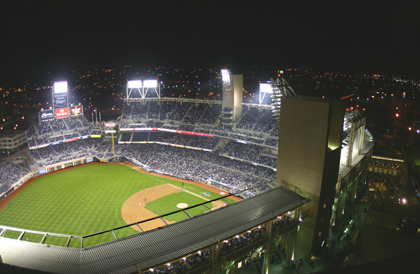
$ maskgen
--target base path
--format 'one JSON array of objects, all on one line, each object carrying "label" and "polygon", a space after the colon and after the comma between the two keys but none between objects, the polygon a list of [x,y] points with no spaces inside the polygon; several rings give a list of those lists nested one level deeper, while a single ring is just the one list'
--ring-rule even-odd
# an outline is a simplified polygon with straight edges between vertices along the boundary
[{"label": "base path", "polygon": [[[145,220],[159,216],[145,208],[145,204],[173,193],[177,193],[181,192],[180,188],[174,186],[170,184],[166,183],[165,184],[152,187],[138,192],[127,199],[124,203],[121,211],[123,219],[128,224]],[[146,171],[133,164],[125,162],[119,162],[140,172],[151,175],[170,179],[195,185],[212,192],[221,195],[224,191],[202,183],[181,179],[169,176]],[[160,218],[154,220],[146,222],[140,224],[141,229],[144,231],[152,230],[165,225]],[[226,205],[221,201],[213,201],[213,211]],[[229,198],[236,201],[242,200],[242,198],[234,196],[230,196]],[[188,191],[191,194],[198,196],[204,200],[210,200]],[[164,221],[168,224],[175,223],[166,220]],[[139,231],[138,227],[134,224],[133,228]]]},{"label": "base path", "polygon": [[[174,193],[181,192],[168,185],[158,185],[138,192],[133,195],[126,200],[123,205],[121,211],[122,216],[125,222],[128,224],[145,220],[153,218],[159,216],[145,208],[147,202],[150,202],[168,195]],[[151,230],[165,225],[160,218],[140,224],[141,230],[146,231]],[[133,228],[139,231],[138,227],[134,225]],[[166,220],[164,221],[168,224],[173,223]]]}]

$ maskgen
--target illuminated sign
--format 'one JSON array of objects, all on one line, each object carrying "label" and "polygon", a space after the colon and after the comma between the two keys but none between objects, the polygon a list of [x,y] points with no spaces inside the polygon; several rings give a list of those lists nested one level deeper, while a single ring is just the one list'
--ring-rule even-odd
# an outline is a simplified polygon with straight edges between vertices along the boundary
[{"label": "illuminated sign", "polygon": [[63,82],[55,82],[54,85],[54,92],[55,94],[60,93],[67,93],[67,82],[65,81]]},{"label": "illuminated sign", "polygon": [[54,119],[54,115],[53,110],[47,110],[45,111],[41,111],[41,113],[40,118],[42,122],[47,121],[53,120]]},{"label": "illuminated sign", "polygon": [[55,109],[55,115],[57,119],[59,118],[63,118],[68,117],[68,110],[66,107],[64,108]]},{"label": "illuminated sign", "polygon": [[70,116],[75,116],[84,114],[83,113],[83,107],[81,106],[72,106],[74,107],[70,107]]},{"label": "illuminated sign", "polygon": [[105,127],[115,127],[115,123],[105,123]]},{"label": "illuminated sign", "polygon": [[146,88],[154,88],[158,87],[158,83],[157,80],[144,80],[143,82],[143,86]]},{"label": "illuminated sign", "polygon": [[105,130],[106,135],[107,134],[112,133],[116,133],[116,130]]},{"label": "illuminated sign", "polygon": [[142,86],[142,81],[140,80],[132,80],[127,82],[127,87],[130,88],[141,88]]},{"label": "illuminated sign", "polygon": [[229,71],[227,69],[223,69],[221,70],[222,76],[222,81],[225,82],[230,82],[230,78]]},{"label": "illuminated sign", "polygon": [[61,108],[68,107],[67,94],[67,82],[65,81],[63,82],[55,82],[54,85],[54,108],[57,109]]},{"label": "illuminated sign", "polygon": [[272,84],[264,83],[260,83],[259,85],[260,93],[270,93],[270,95],[273,91],[271,85]]}]

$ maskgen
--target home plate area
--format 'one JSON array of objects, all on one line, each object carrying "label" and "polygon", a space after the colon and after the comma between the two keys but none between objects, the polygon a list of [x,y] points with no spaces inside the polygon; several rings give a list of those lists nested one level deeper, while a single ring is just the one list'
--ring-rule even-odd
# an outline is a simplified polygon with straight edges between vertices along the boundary
[{"label": "home plate area", "polygon": [[178,208],[183,209],[188,207],[188,204],[184,203],[178,203],[177,206]]}]

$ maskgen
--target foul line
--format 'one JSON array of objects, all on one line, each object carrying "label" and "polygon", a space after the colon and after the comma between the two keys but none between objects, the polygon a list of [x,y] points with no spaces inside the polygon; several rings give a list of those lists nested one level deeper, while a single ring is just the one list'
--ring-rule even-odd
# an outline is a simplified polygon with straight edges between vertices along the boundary
[{"label": "foul line", "polygon": [[[183,191],[188,192],[188,193],[198,197],[207,201],[210,201],[210,199],[208,199],[197,194],[182,188],[163,181],[157,177],[155,176],[150,175],[146,173],[143,172],[141,172],[147,176],[152,177],[152,178],[170,186],[171,186],[177,189],[181,189]],[[140,172],[140,171],[138,170],[142,168],[136,166],[135,169],[133,166],[132,168]]]},{"label": "foul line", "polygon": [[163,183],[173,187],[189,193],[205,200],[210,201],[210,199],[208,199],[197,194],[185,189],[183,189],[180,187],[178,187],[169,183],[165,182],[160,179],[157,178],[157,177],[147,174],[146,175],[146,176],[153,177],[153,179],[157,180]]}]

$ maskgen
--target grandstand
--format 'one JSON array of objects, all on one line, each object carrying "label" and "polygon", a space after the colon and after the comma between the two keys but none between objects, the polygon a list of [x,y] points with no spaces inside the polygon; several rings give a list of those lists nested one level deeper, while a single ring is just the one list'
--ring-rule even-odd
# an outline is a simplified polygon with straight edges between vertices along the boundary
[{"label": "grandstand", "polygon": [[[73,116],[33,124],[26,133],[30,152],[27,158],[33,177],[34,172],[44,173],[83,163],[94,156],[101,161],[112,161],[114,156],[129,161],[148,171],[211,185],[246,199],[236,205],[229,205],[226,210],[218,210],[142,235],[152,243],[164,235],[173,235],[166,239],[167,246],[173,252],[163,255],[152,244],[143,250],[138,248],[139,237],[122,239],[87,250],[52,249],[47,251],[38,246],[28,253],[33,257],[37,253],[47,256],[53,250],[61,253],[61,257],[50,263],[55,267],[36,266],[38,270],[63,273],[132,273],[138,271],[142,273],[166,273],[170,271],[177,273],[201,273],[205,269],[214,269],[229,258],[229,252],[250,251],[270,242],[276,236],[286,241],[288,245],[293,245],[297,224],[302,217],[300,207],[310,201],[276,183],[279,131],[278,121],[273,117],[271,105],[243,104],[242,113],[236,121],[230,114],[228,121],[223,117],[230,112],[229,107],[222,108],[222,101],[164,98],[146,98],[125,104],[121,117],[114,121],[116,130],[115,140],[105,133],[106,125],[102,123],[88,122],[84,116]],[[190,231],[201,222],[209,224],[227,221],[212,231],[205,227],[198,228],[203,238],[191,237],[189,242],[181,245],[194,232]],[[22,179],[30,170],[22,170],[19,176],[10,178],[6,183],[10,188],[6,195],[26,181]],[[137,257],[118,264],[116,258],[123,260],[121,250],[133,252]],[[223,228],[235,214],[244,214],[244,222],[232,222],[231,227]],[[10,175],[16,167],[4,163],[0,171]],[[294,255],[294,249],[290,247],[286,250],[288,261]],[[0,238],[4,246],[14,245],[10,240]],[[14,256],[10,264],[22,265]],[[273,201],[267,208],[264,204],[267,200]],[[268,269],[269,262],[265,262],[264,269]],[[272,258],[269,250],[266,257]],[[18,243],[25,249],[25,243]],[[344,133],[343,144],[347,137]],[[270,233],[275,230],[275,235]]]}]

